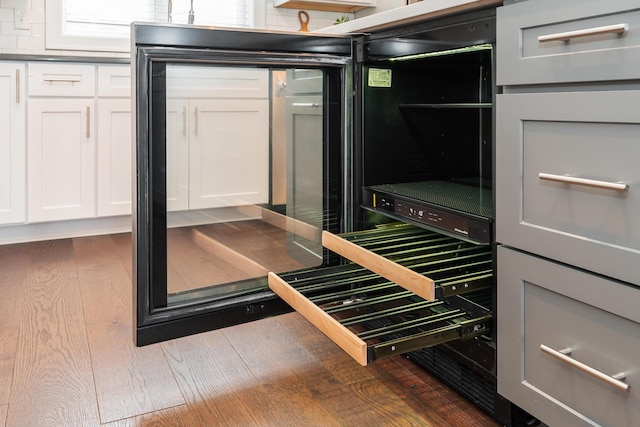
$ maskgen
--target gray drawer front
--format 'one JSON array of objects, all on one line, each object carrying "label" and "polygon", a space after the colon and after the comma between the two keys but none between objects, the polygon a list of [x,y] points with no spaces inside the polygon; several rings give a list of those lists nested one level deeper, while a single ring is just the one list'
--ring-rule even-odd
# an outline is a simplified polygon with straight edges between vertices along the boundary
[{"label": "gray drawer front", "polygon": [[[519,3],[498,8],[497,35],[497,81],[499,85],[580,82],[635,79],[640,77],[640,4],[635,0],[538,0]],[[556,35],[569,32],[571,40],[539,41],[539,37]],[[600,33],[603,27],[613,27],[610,32]],[[616,26],[628,28],[623,33]]]},{"label": "gray drawer front", "polygon": [[[502,247],[498,251],[498,355],[498,392],[549,425],[568,426],[600,425],[634,427],[640,418],[640,309],[640,290]],[[623,372],[625,376],[621,383],[630,386],[626,392],[542,351],[541,344],[557,350],[570,348],[572,358],[608,376]]]},{"label": "gray drawer front", "polygon": [[[499,95],[496,104],[498,120],[496,166],[496,238],[498,242],[632,283],[638,283],[638,263],[640,259],[640,150],[640,91],[619,92],[520,94]],[[604,185],[627,185],[629,189],[602,188],[555,181],[566,177],[595,180]],[[542,174],[555,174],[554,180],[545,179]]]}]

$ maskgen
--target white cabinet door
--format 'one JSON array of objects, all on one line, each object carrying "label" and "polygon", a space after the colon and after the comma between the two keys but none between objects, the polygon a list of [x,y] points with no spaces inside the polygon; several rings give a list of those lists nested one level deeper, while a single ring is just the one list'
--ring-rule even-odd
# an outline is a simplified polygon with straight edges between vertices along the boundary
[{"label": "white cabinet door", "polygon": [[26,174],[25,165],[26,137],[25,118],[26,118],[24,81],[25,77],[25,65],[16,63],[1,63],[0,68],[0,224],[25,222],[25,182]]},{"label": "white cabinet door", "polygon": [[29,134],[28,139],[28,218],[29,222],[51,221],[95,217],[95,148],[94,144],[95,134],[93,111],[94,103],[93,99],[67,99],[51,98],[49,99],[30,99],[28,109]]},{"label": "white cabinet door", "polygon": [[267,203],[269,194],[269,100],[219,100],[190,100],[190,114],[192,118],[189,171],[189,209],[197,209]]},{"label": "white cabinet door", "polygon": [[131,67],[128,65],[101,65],[97,67],[97,91],[98,97],[114,97],[131,98]]},{"label": "white cabinet door", "polygon": [[98,216],[127,215],[131,214],[131,197],[132,193],[131,174],[132,157],[131,134],[131,99],[98,99],[98,138],[97,145],[98,149],[97,164],[97,204]]},{"label": "white cabinet door", "polygon": [[167,100],[166,142],[167,143],[166,152],[166,179],[167,211],[189,210],[189,142],[190,126],[189,101],[184,99]]}]

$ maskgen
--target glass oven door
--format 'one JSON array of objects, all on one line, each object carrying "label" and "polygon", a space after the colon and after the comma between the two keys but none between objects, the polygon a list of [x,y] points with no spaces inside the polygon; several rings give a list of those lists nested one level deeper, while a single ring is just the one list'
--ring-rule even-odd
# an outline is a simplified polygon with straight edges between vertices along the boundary
[{"label": "glass oven door", "polygon": [[353,214],[343,200],[350,191],[342,174],[350,157],[350,131],[345,93],[351,93],[351,37],[229,30],[187,26],[133,24],[132,66],[134,75],[135,133],[134,289],[137,346],[253,320],[291,310],[267,287],[267,272],[278,273],[327,265],[332,261],[320,241],[322,231],[340,232],[347,230]]}]

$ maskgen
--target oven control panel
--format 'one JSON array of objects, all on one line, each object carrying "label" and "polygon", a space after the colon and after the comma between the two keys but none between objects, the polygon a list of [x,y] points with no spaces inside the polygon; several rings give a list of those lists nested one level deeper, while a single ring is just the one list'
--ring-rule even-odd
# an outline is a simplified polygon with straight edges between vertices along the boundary
[{"label": "oven control panel", "polygon": [[439,230],[455,236],[481,244],[491,244],[491,220],[433,204],[426,201],[413,200],[409,198],[377,191],[366,187],[363,191],[363,208],[382,213],[392,218]]}]

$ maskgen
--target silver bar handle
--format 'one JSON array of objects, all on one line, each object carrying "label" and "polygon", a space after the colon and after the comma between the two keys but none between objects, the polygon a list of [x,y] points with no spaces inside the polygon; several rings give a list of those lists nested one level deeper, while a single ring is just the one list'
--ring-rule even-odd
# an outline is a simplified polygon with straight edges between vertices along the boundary
[{"label": "silver bar handle", "polygon": [[18,104],[21,102],[20,95],[20,70],[18,69],[16,69],[16,104]]},{"label": "silver bar handle", "polygon": [[608,34],[615,34],[622,35],[628,31],[629,27],[627,23],[622,23],[613,25],[598,27],[572,31],[539,36],[538,41],[539,43],[543,43],[555,41],[563,41],[568,42],[572,39],[590,36]]},{"label": "silver bar handle", "polygon": [[622,391],[628,392],[630,388],[630,385],[622,381],[625,377],[625,373],[620,373],[613,375],[608,375],[581,362],[569,356],[571,352],[570,348],[558,351],[541,343],[540,348],[541,351],[562,361],[581,371],[593,376]]},{"label": "silver bar handle", "polygon": [[198,124],[199,126],[198,117],[198,107],[195,107],[195,127],[194,125],[195,136],[198,136]]},{"label": "silver bar handle", "polygon": [[621,182],[611,182],[575,177],[567,175],[559,175],[540,172],[539,175],[539,179],[565,183],[592,187],[617,191],[629,191],[629,185]]},{"label": "silver bar handle", "polygon": [[78,78],[73,78],[69,77],[71,78],[44,78],[43,81],[50,83],[54,83],[58,82],[63,83],[80,83],[82,79]]},{"label": "silver bar handle", "polygon": [[314,103],[308,102],[310,103],[292,103],[292,106],[297,107],[318,107],[319,105],[318,103]]},{"label": "silver bar handle", "polygon": [[182,127],[182,135],[185,136],[187,135],[187,128],[186,124],[187,118],[187,110],[186,106],[183,107],[182,118],[182,122],[183,126]]},{"label": "silver bar handle", "polygon": [[86,138],[89,139],[91,134],[90,125],[91,121],[90,120],[90,106],[87,106],[86,109]]}]

